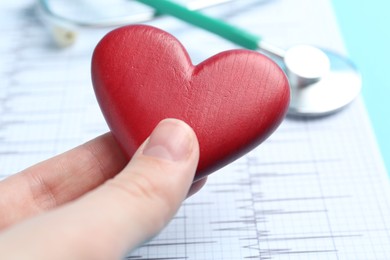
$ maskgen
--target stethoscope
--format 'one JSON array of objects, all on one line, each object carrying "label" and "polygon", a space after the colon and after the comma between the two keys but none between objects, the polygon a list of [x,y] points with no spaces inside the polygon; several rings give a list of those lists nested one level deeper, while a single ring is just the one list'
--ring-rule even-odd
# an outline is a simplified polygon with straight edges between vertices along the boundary
[{"label": "stethoscope", "polygon": [[[191,1],[194,5],[190,7],[184,6],[169,0],[137,0],[135,1],[152,7],[154,11],[149,10],[141,12],[135,15],[105,19],[98,21],[88,22],[75,19],[71,21],[67,18],[56,14],[46,0],[40,0],[40,9],[46,19],[55,24],[70,24],[78,26],[96,27],[107,26],[115,26],[146,21],[160,14],[167,14],[214,33],[243,47],[254,50],[258,50],[270,56],[283,68],[289,80],[291,89],[291,100],[289,110],[289,115],[317,117],[330,114],[343,108],[354,100],[360,92],[362,83],[360,74],[349,59],[333,52],[308,45],[298,45],[285,50],[279,48],[265,41],[260,37],[219,20],[206,15],[196,10],[214,5],[234,1],[232,0],[200,1]],[[60,26],[53,30],[54,36],[60,44],[69,45],[74,41],[73,31]]]}]

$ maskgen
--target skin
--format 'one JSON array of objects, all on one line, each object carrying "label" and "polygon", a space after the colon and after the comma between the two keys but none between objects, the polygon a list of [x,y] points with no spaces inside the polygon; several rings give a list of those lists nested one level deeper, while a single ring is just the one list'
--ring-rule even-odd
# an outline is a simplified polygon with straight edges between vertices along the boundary
[{"label": "skin", "polygon": [[0,182],[0,259],[120,259],[133,249],[158,233],[174,216],[184,199],[199,190],[205,184],[205,179],[192,183],[199,158],[199,147],[195,133],[187,124],[175,119],[166,119],[160,123],[128,163],[114,139],[112,135],[108,133],[63,154],[33,166]]}]

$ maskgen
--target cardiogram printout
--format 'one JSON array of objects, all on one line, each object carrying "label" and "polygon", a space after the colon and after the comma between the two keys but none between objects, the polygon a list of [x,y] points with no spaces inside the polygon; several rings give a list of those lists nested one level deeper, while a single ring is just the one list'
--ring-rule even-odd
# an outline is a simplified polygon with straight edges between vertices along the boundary
[{"label": "cardiogram printout", "polygon": [[[186,201],[168,227],[156,237],[129,254],[127,259],[189,259],[193,260],[216,259],[232,260],[247,259],[390,259],[390,184],[362,100],[359,98],[347,108],[333,115],[317,119],[295,118],[288,117],[267,141],[245,156],[210,176],[207,185],[197,194]],[[0,2],[0,76],[0,175],[4,178],[33,164],[74,147],[108,130],[94,96],[90,78],[90,61],[93,48],[106,31],[102,30],[80,31],[78,41],[68,49],[57,48],[35,11],[35,0]],[[309,43],[346,53],[330,2],[325,0],[279,0],[257,1],[243,0],[204,11],[262,36],[269,41],[283,48],[296,43]],[[170,17],[163,17],[148,23],[161,28],[176,36],[187,49],[195,64],[219,52],[238,47],[218,37]]]}]

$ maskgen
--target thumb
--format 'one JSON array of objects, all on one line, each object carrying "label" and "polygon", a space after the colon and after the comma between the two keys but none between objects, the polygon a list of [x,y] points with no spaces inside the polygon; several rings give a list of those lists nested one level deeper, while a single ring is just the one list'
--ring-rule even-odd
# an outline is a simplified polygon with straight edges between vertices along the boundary
[{"label": "thumb", "polygon": [[[19,245],[21,240],[33,251],[29,253],[30,260],[33,255],[40,259],[56,259],[60,256],[64,259],[116,259],[121,257],[130,249],[135,247],[156,234],[167,224],[177,211],[181,203],[186,197],[193,180],[199,156],[199,147],[195,134],[191,128],[181,121],[173,119],[166,119],[159,123],[151,135],[134,155],[130,163],[114,178],[107,182],[99,188],[76,201],[24,224],[19,226],[20,237],[14,236]],[[56,241],[51,239],[62,233],[62,239]],[[33,234],[32,240],[26,241],[26,234]],[[53,252],[52,258],[48,255]],[[28,253],[29,249],[23,252]]]},{"label": "thumb", "polygon": [[180,120],[172,119],[166,119],[159,123],[151,135],[134,155],[131,161],[123,171],[113,179],[105,184],[94,196],[99,197],[90,199],[96,201],[111,200],[107,203],[117,202],[116,208],[112,212],[121,211],[120,221],[124,221],[118,226],[118,232],[123,233],[123,238],[127,237],[126,247],[130,245],[134,246],[144,241],[154,235],[164,227],[172,218],[189,192],[195,173],[199,157],[199,148],[195,133],[189,126]]}]

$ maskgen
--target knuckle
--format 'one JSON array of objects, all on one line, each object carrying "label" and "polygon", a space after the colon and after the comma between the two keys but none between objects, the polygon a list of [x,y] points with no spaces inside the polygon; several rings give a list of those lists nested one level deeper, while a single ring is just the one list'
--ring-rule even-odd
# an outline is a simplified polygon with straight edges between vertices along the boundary
[{"label": "knuckle", "polygon": [[100,158],[97,151],[95,150],[97,149],[88,143],[83,146],[82,145],[83,151],[83,153],[80,153],[79,160],[83,161],[86,166],[87,170],[94,169],[96,174],[94,177],[98,179],[99,183],[106,179],[110,177],[107,173],[107,168],[105,164],[103,162],[102,158]]},{"label": "knuckle", "polygon": [[[136,199],[139,201],[146,201],[146,203],[152,202],[149,205],[157,205],[171,212],[175,210],[176,202],[177,198],[175,198],[174,193],[167,183],[163,182],[161,178],[153,178],[154,174],[145,174],[134,169],[130,174],[109,180],[107,184],[113,188],[119,190],[123,195],[127,197],[125,199]],[[164,174],[160,170],[159,173]]]},{"label": "knuckle", "polygon": [[39,172],[37,173],[33,172],[26,175],[28,180],[27,182],[29,186],[31,196],[33,204],[38,211],[45,211],[52,208],[56,207],[58,205],[53,187],[48,183],[46,182]]}]

